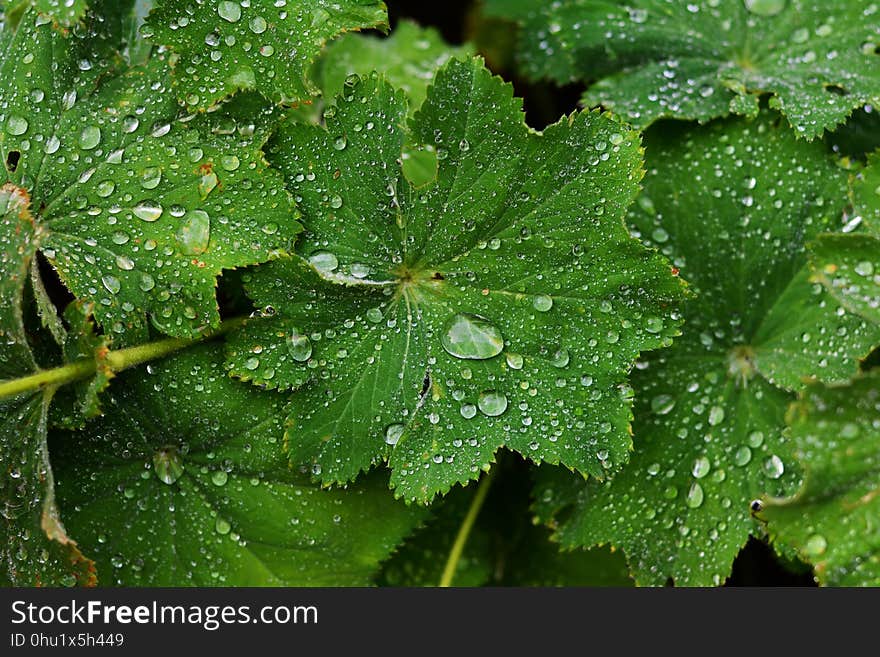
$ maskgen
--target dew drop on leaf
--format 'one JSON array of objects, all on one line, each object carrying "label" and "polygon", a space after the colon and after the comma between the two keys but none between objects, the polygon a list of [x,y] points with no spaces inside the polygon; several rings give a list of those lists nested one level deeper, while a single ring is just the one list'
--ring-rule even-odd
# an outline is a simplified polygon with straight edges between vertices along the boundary
[{"label": "dew drop on leaf", "polygon": [[388,426],[385,431],[384,439],[386,444],[391,445],[395,445],[399,440],[403,433],[405,428],[403,424],[396,423]]},{"label": "dew drop on leaf", "polygon": [[309,262],[316,270],[323,272],[332,272],[338,268],[338,259],[334,254],[326,251],[319,251],[309,257]]},{"label": "dew drop on leaf", "polygon": [[182,252],[191,255],[197,255],[203,253],[207,250],[210,238],[210,217],[204,210],[196,209],[186,213],[184,220],[179,229],[177,235],[177,240],[181,247]]},{"label": "dew drop on leaf", "polygon": [[219,3],[217,11],[219,16],[228,22],[235,23],[241,18],[241,8],[239,4],[228,0],[224,0]]},{"label": "dew drop on leaf", "polygon": [[159,219],[163,212],[163,207],[154,201],[145,200],[142,201],[132,209],[135,216],[147,222],[153,222]]},{"label": "dew drop on leaf", "polygon": [[305,362],[312,356],[312,347],[311,342],[308,336],[299,332],[294,328],[288,335],[286,340],[288,352],[293,360],[300,362]]},{"label": "dew drop on leaf", "polygon": [[553,300],[550,296],[544,295],[539,295],[534,298],[533,303],[534,309],[540,312],[547,312],[552,308],[553,304]]},{"label": "dew drop on leaf", "polygon": [[444,349],[452,356],[463,359],[481,360],[491,358],[501,353],[504,346],[504,340],[500,330],[487,319],[480,316],[468,313],[458,313],[448,321],[441,337],[441,343]]},{"label": "dew drop on leaf", "polygon": [[488,391],[480,394],[477,405],[480,411],[487,416],[494,417],[502,415],[508,409],[508,400],[505,394],[497,391]]},{"label": "dew drop on leaf", "polygon": [[178,449],[173,446],[167,446],[160,449],[155,452],[153,456],[153,470],[156,477],[164,483],[170,485],[175,483],[184,472],[184,466],[183,461]]}]

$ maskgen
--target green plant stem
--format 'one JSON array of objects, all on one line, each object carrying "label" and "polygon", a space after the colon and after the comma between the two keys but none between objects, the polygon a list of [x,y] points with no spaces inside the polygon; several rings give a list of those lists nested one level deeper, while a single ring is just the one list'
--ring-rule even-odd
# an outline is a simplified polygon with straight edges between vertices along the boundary
[{"label": "green plant stem", "polygon": [[448,557],[438,587],[450,587],[471,531],[485,501],[497,468],[491,469],[487,475],[480,481],[466,515],[460,527]]},{"label": "green plant stem", "polygon": [[[194,339],[169,338],[132,347],[108,352],[103,363],[113,372],[118,372],[144,363],[162,358],[180,350],[226,333],[242,324],[244,320],[240,317],[223,322],[217,330]],[[0,382],[0,399],[51,386],[58,386],[84,379],[95,374],[98,362],[94,359],[83,359],[60,367],[39,371],[34,374],[11,380]]]}]

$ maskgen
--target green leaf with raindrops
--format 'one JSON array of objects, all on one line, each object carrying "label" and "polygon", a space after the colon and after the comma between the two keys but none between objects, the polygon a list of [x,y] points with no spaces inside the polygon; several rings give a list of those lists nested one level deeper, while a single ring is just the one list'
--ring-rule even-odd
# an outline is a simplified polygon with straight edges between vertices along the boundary
[{"label": "green leaf with raindrops", "polygon": [[1,0],[0,9],[7,16],[20,14],[31,6],[37,11],[63,26],[68,27],[72,26],[82,19],[86,12],[90,3],[86,0]]},{"label": "green leaf with raindrops", "polygon": [[347,34],[329,44],[320,60],[320,85],[326,97],[333,98],[343,87],[345,79],[352,74],[366,76],[375,70],[383,74],[389,83],[405,92],[413,109],[418,108],[424,100],[427,89],[437,70],[452,57],[461,57],[473,54],[473,47],[467,44],[460,46],[449,46],[435,29],[421,27],[410,21],[401,21],[390,36],[383,38],[369,35]]},{"label": "green leaf with raindrops", "polygon": [[361,585],[369,583],[384,558],[424,518],[425,510],[395,501],[383,480],[374,476],[346,489],[323,490],[309,482],[309,475],[290,468],[282,451],[284,396],[261,391],[226,377],[221,354],[214,345],[207,345],[120,376],[106,396],[106,414],[79,432],[54,432],[50,438],[53,458],[58,462],[58,498],[68,513],[68,525],[93,554],[103,583],[132,586]]},{"label": "green leaf with raindrops", "polygon": [[[95,579],[92,562],[84,557],[63,527],[56,504],[52,471],[48,458],[46,439],[48,406],[53,390],[49,388],[32,392],[25,391],[0,399],[0,472],[3,484],[0,495],[0,585],[29,586],[94,585]],[[29,345],[22,312],[22,306],[30,265],[42,236],[29,211],[27,193],[7,183],[0,190],[0,344],[0,381],[11,380],[37,371],[37,366]]]},{"label": "green leaf with raindrops", "polygon": [[171,47],[175,54],[174,77],[178,97],[191,109],[204,109],[241,89],[256,89],[272,101],[288,104],[310,100],[319,90],[309,78],[309,69],[327,41],[347,31],[387,27],[387,11],[384,2],[371,0],[292,0],[281,2],[270,0],[254,0],[248,3],[228,0],[208,0],[187,4],[172,0],[158,0],[143,29],[145,35],[156,43]]},{"label": "green leaf with raindrops", "polygon": [[524,3],[520,0],[488,0],[487,13],[516,20],[521,26],[519,61],[523,71],[531,77],[552,79],[560,83],[597,81],[585,92],[584,101],[588,106],[602,104],[641,127],[665,117],[706,121],[732,113],[752,115],[757,108],[757,94],[770,93],[772,104],[781,111],[800,137],[811,139],[844,122],[854,109],[880,100],[880,10],[876,4],[857,0],[723,0],[576,0],[552,3]]},{"label": "green leaf with raindrops", "polygon": [[147,314],[159,330],[178,337],[193,337],[220,322],[214,287],[221,270],[262,262],[290,248],[300,228],[292,204],[279,176],[266,167],[261,150],[266,134],[245,120],[235,124],[212,116],[178,118],[178,109],[167,89],[169,70],[161,57],[117,75],[104,69],[101,58],[90,59],[88,34],[81,38],[60,34],[52,25],[29,11],[15,33],[3,32],[5,47],[18,55],[3,59],[0,93],[0,147],[6,180],[29,193],[31,209],[44,233],[40,248],[73,294],[94,304],[94,315],[116,342],[129,343],[145,338]]},{"label": "green leaf with raindrops", "polygon": [[823,284],[842,305],[876,323],[880,323],[880,151],[869,156],[867,166],[854,175],[851,186],[851,197],[853,216],[849,226],[859,232],[819,236],[811,250],[811,260],[814,270],[814,278]]},{"label": "green leaf with raindrops", "polygon": [[631,381],[636,394],[635,451],[629,464],[610,483],[588,482],[573,490],[569,481],[544,481],[538,494],[543,519],[566,507],[570,514],[557,530],[564,546],[610,544],[623,549],[639,584],[713,585],[725,581],[735,556],[757,528],[751,516],[749,502],[765,493],[777,496],[794,492],[799,482],[799,469],[784,433],[786,408],[805,379],[841,382],[857,373],[859,362],[880,340],[880,330],[840,306],[822,287],[810,282],[805,243],[822,231],[836,227],[846,202],[846,173],[838,168],[821,144],[798,141],[774,113],[765,111],[755,120],[729,120],[698,129],[664,126],[647,133],[648,169],[643,192],[629,218],[635,231],[670,257],[697,294],[684,309],[685,331],[672,348],[647,357],[635,370]]},{"label": "green leaf with raindrops", "polygon": [[796,455],[805,470],[805,484],[796,494],[786,499],[766,498],[758,518],[766,523],[771,539],[787,548],[794,548],[803,560],[813,565],[815,577],[820,584],[836,586],[880,586],[880,542],[875,529],[880,518],[878,495],[880,483],[880,374],[876,370],[855,379],[851,384],[836,386],[810,385],[791,408],[788,417],[790,435]]},{"label": "green leaf with raindrops", "polygon": [[[525,127],[520,101],[477,60],[453,60],[440,70],[423,103],[406,128],[407,98],[376,76],[349,80],[341,96],[325,112],[326,127],[287,124],[269,150],[270,159],[283,173],[307,220],[298,255],[255,270],[245,285],[262,314],[230,341],[230,367],[235,375],[269,386],[298,389],[291,397],[287,447],[294,465],[308,464],[323,483],[345,482],[386,459],[393,470],[391,482],[401,497],[424,502],[489,468],[498,449],[505,446],[535,461],[556,462],[600,478],[620,468],[630,453],[630,394],[625,375],[640,352],[667,345],[678,332],[677,308],[683,293],[667,262],[631,238],[621,221],[638,188],[642,163],[638,136],[610,116],[594,112],[575,113],[538,134]],[[436,149],[439,166],[435,181],[415,189],[400,171],[399,156],[406,136]]]}]

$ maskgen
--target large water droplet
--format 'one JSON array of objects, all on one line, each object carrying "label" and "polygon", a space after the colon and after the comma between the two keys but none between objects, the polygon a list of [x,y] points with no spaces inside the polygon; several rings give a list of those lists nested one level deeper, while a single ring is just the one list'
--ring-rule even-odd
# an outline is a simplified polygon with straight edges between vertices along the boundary
[{"label": "large water droplet", "polygon": [[159,480],[168,485],[174,484],[180,477],[184,471],[184,466],[183,461],[178,449],[173,446],[168,446],[160,449],[155,452],[153,456],[153,463],[154,473]]},{"label": "large water droplet", "polygon": [[142,201],[132,209],[134,215],[143,220],[149,222],[153,222],[159,219],[163,212],[163,207],[154,201],[146,200]]},{"label": "large water droplet", "polygon": [[444,349],[451,355],[458,358],[479,360],[491,358],[501,353],[504,345],[504,340],[500,330],[485,318],[469,313],[460,313],[455,315],[448,321],[441,338],[441,343]]},{"label": "large water droplet", "polygon": [[399,440],[403,433],[405,428],[403,424],[392,424],[386,427],[384,441],[385,439],[386,444],[395,445]]},{"label": "large water droplet", "polygon": [[771,479],[777,479],[781,477],[784,472],[784,464],[780,457],[774,454],[765,461],[763,468],[764,474]]},{"label": "large water droplet", "polygon": [[83,150],[91,150],[98,146],[101,140],[101,131],[99,127],[95,126],[86,126],[83,130],[80,136],[80,145]]},{"label": "large water droplet", "polygon": [[182,252],[191,255],[197,255],[203,253],[207,250],[210,238],[210,216],[203,210],[197,209],[187,212],[181,225],[177,233],[177,240],[180,245]]},{"label": "large water droplet", "polygon": [[694,482],[690,488],[686,497],[686,503],[689,508],[697,508],[702,505],[704,498],[704,492],[701,486],[698,482]]},{"label": "large water droplet", "polygon": [[299,332],[297,329],[293,329],[286,338],[288,351],[291,357],[298,362],[305,362],[312,356],[312,346],[308,336]]},{"label": "large water droplet", "polygon": [[478,407],[481,412],[488,416],[493,417],[500,416],[507,410],[508,404],[508,400],[505,394],[497,391],[488,391],[480,394],[478,398]]},{"label": "large water droplet", "polygon": [[12,115],[7,119],[6,126],[6,130],[10,135],[17,136],[24,134],[28,130],[29,124],[28,120],[23,117]]},{"label": "large water droplet", "polygon": [[672,411],[676,403],[675,398],[667,394],[660,394],[651,399],[651,409],[653,413],[660,415],[665,415]]},{"label": "large water droplet", "polygon": [[820,534],[812,534],[805,543],[803,550],[806,555],[812,557],[818,557],[825,553],[827,546],[827,540]]},{"label": "large water droplet", "polygon": [[219,3],[217,11],[219,16],[225,20],[232,23],[237,22],[241,16],[241,6],[235,2],[224,0]]},{"label": "large water droplet", "polygon": [[540,312],[547,312],[552,308],[553,304],[553,300],[550,296],[544,295],[539,295],[534,298],[533,303],[534,309]]},{"label": "large water droplet", "polygon": [[709,459],[705,456],[700,456],[695,461],[692,468],[692,473],[695,478],[699,479],[705,477],[709,473],[711,466]]},{"label": "large water droplet", "polygon": [[787,4],[787,0],[743,0],[747,10],[756,15],[763,16],[772,16],[781,12]]},{"label": "large water droplet", "polygon": [[309,262],[316,270],[324,272],[331,272],[338,268],[338,258],[332,253],[325,251],[320,251],[313,254],[309,258]]},{"label": "large water droplet", "polygon": [[222,470],[216,470],[211,476],[211,480],[214,485],[219,486],[223,486],[227,483],[228,479],[228,473]]}]

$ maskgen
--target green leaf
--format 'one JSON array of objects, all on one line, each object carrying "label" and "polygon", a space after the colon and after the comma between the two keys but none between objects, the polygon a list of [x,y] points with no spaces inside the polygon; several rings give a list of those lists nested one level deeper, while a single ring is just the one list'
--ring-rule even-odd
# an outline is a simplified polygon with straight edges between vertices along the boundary
[{"label": "green leaf", "polygon": [[843,122],[855,108],[880,100],[880,69],[877,58],[880,35],[880,15],[875,5],[856,0],[755,0],[720,2],[713,0],[577,0],[554,3],[525,3],[520,0],[489,0],[486,10],[493,16],[506,16],[521,23],[520,64],[525,73],[536,78],[548,77],[560,83],[598,80],[583,96],[588,105],[603,104],[642,128],[663,117],[706,121],[732,113],[752,114],[756,103],[748,98],[760,93],[771,93],[774,106],[781,110],[799,136],[811,139]]},{"label": "green leaf", "polygon": [[451,46],[444,42],[438,31],[432,28],[423,28],[412,22],[404,20],[400,22],[390,36],[382,39],[372,36],[353,34],[347,34],[329,44],[320,61],[320,84],[325,96],[331,98],[342,90],[345,79],[352,73],[366,77],[374,70],[380,72],[391,85],[405,92],[412,109],[417,109],[424,101],[427,89],[437,70],[452,57],[462,57],[473,54],[474,48],[467,44],[460,46]]},{"label": "green leaf", "polygon": [[80,21],[86,13],[89,4],[88,0],[1,0],[0,5],[0,10],[7,15],[25,11],[28,7],[32,7],[37,11],[64,26],[70,27]]},{"label": "green leaf", "polygon": [[880,323],[880,151],[869,156],[868,165],[853,178],[850,191],[854,217],[851,224],[861,224],[865,232],[840,235],[823,235],[818,238],[811,248],[811,261],[814,271],[814,277],[846,308],[876,323]]},{"label": "green leaf", "polygon": [[69,525],[92,551],[105,584],[135,586],[362,585],[368,583],[383,559],[424,516],[424,511],[393,500],[383,480],[373,477],[345,490],[324,491],[309,483],[307,476],[289,467],[281,448],[283,433],[283,398],[275,394],[263,393],[227,378],[216,346],[204,345],[143,369],[120,375],[106,396],[106,414],[78,433],[58,432],[52,435],[52,455],[58,464],[58,497],[69,512]]},{"label": "green leaf", "polygon": [[156,43],[171,47],[177,57],[174,68],[176,93],[190,108],[204,109],[240,89],[255,89],[273,101],[286,104],[308,100],[319,91],[308,77],[309,68],[327,41],[346,31],[388,27],[385,3],[373,0],[291,0],[282,4],[266,0],[255,0],[247,5],[227,0],[206,0],[193,4],[182,4],[174,0],[158,0],[143,32]]},{"label": "green leaf", "polygon": [[[0,462],[2,466],[2,518],[0,522],[0,584],[20,586],[51,586],[95,583],[93,564],[81,554],[62,526],[54,498],[54,485],[46,444],[46,415],[52,393],[50,389],[0,400]],[[28,209],[27,192],[6,183],[0,190],[0,308],[0,380],[11,379],[35,372],[37,367],[29,347],[22,315],[23,296],[31,261],[34,257],[41,234]]]},{"label": "green leaf", "polygon": [[803,489],[789,499],[765,499],[760,518],[767,523],[771,538],[786,547],[794,547],[801,558],[814,565],[815,576],[820,584],[836,586],[880,586],[880,545],[874,528],[880,520],[880,505],[877,494],[880,483],[880,432],[880,373],[874,371],[854,380],[851,385],[839,386],[814,385],[807,388],[791,409],[788,417],[791,437],[798,459],[803,463],[806,479]]},{"label": "green leaf", "polygon": [[681,585],[718,585],[728,576],[733,559],[756,528],[748,504],[764,492],[777,496],[794,491],[800,473],[783,432],[785,409],[804,378],[843,382],[858,371],[858,363],[880,340],[880,331],[842,308],[807,276],[805,243],[838,221],[845,203],[846,174],[830,160],[822,144],[799,141],[767,111],[754,121],[727,121],[696,129],[657,128],[648,134],[648,175],[631,221],[640,235],[666,252],[698,295],[684,310],[685,332],[672,348],[651,356],[636,368],[632,380],[637,399],[634,424],[635,452],[628,466],[609,483],[588,482],[572,492],[571,483],[545,484],[537,497],[544,501],[538,513],[545,521],[554,509],[571,508],[557,533],[564,546],[613,544],[625,551],[638,584],[662,585],[670,579]]},{"label": "green leaf", "polygon": [[274,317],[249,323],[240,335],[231,337],[230,366],[235,375],[287,389],[308,380],[293,396],[287,441],[293,464],[309,463],[322,482],[348,481],[375,464],[388,459],[393,471],[391,483],[402,497],[424,501],[487,470],[502,445],[538,461],[559,462],[601,478],[624,462],[630,448],[627,373],[638,353],[665,345],[679,331],[675,311],[683,290],[664,260],[629,237],[621,218],[636,193],[641,167],[638,137],[614,120],[598,113],[575,113],[540,134],[529,132],[509,86],[492,77],[479,61],[452,61],[440,70],[424,104],[407,125],[416,142],[436,148],[440,167],[435,182],[416,190],[402,175],[399,164],[407,106],[405,97],[374,76],[350,85],[325,115],[327,127],[287,125],[269,152],[309,220],[299,251],[303,257],[280,261],[256,271],[246,286],[257,306]]},{"label": "green leaf", "polygon": [[130,343],[146,338],[146,314],[157,328],[176,337],[192,337],[220,322],[215,295],[216,277],[222,270],[262,262],[289,248],[300,228],[281,180],[265,165],[261,150],[266,133],[244,130],[220,131],[210,117],[177,119],[177,108],[167,89],[169,70],[160,57],[153,58],[148,66],[114,76],[101,68],[102,58],[91,59],[87,38],[66,37],[29,12],[15,33],[0,35],[7,51],[18,53],[3,60],[0,93],[0,153],[6,165],[0,175],[30,193],[30,205],[44,234],[42,250],[75,296],[93,303],[96,319],[117,342]]}]

